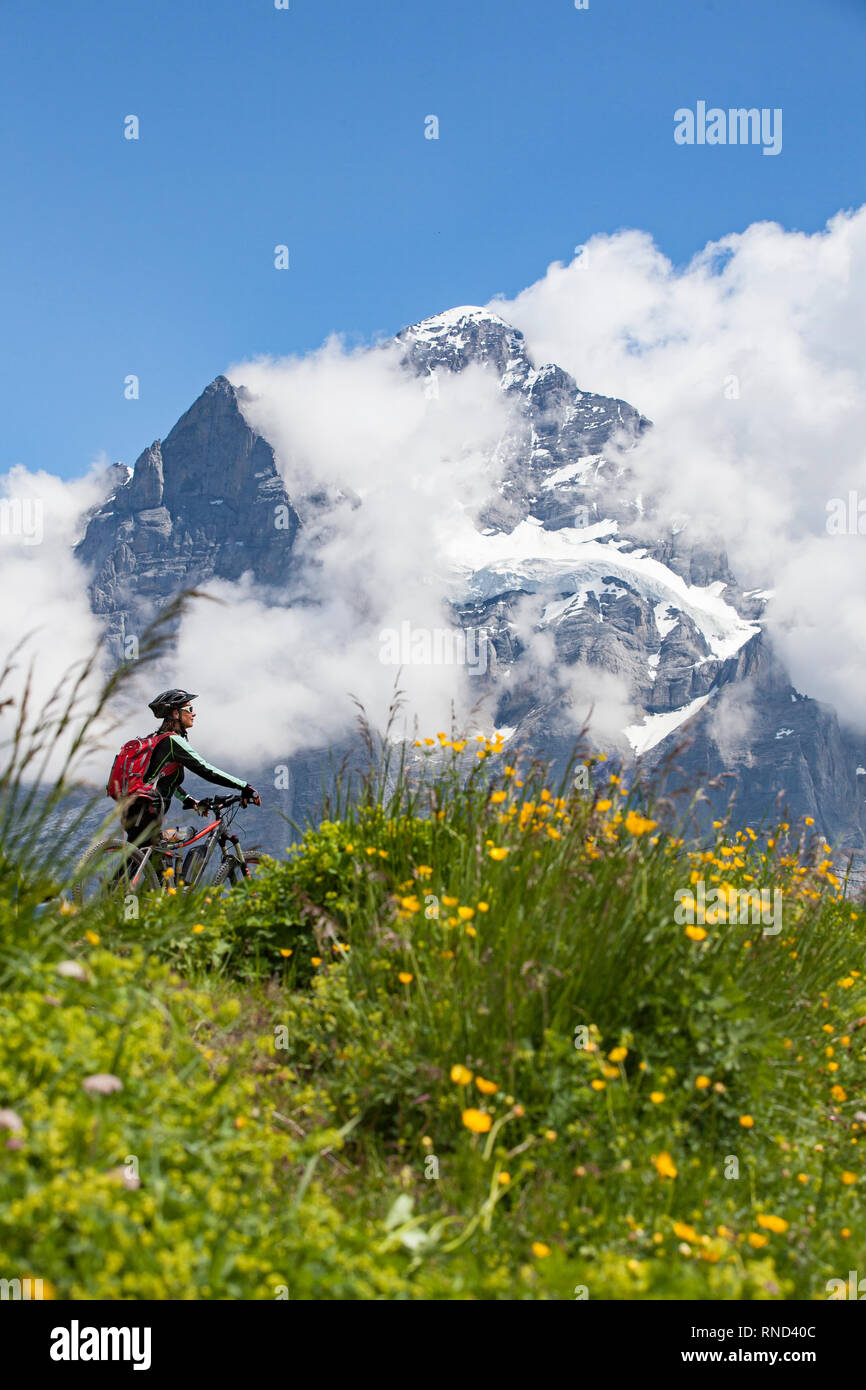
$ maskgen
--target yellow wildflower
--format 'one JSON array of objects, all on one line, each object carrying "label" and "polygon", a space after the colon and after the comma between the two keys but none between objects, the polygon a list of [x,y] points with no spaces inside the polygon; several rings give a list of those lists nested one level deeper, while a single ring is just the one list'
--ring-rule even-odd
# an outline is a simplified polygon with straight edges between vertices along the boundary
[{"label": "yellow wildflower", "polygon": [[652,1161],[659,1175],[663,1178],[676,1178],[678,1171],[670,1154],[666,1151],[662,1151],[660,1154],[652,1156]]},{"label": "yellow wildflower", "polygon": [[777,1216],[760,1214],[757,1218],[757,1224],[764,1229],[780,1234],[784,1233],[788,1228],[789,1223],[785,1220]]},{"label": "yellow wildflower", "polygon": [[463,1111],[462,1116],[462,1121],[465,1127],[476,1133],[486,1133],[491,1129],[492,1123],[492,1117],[487,1113],[474,1108],[470,1108]]}]

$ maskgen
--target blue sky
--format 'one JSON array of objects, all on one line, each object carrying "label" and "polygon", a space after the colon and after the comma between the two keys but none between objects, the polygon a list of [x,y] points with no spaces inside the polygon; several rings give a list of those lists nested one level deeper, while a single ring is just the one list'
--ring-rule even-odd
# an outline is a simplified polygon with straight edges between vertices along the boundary
[{"label": "blue sky", "polygon": [[[294,0],[281,12],[268,0],[89,0],[75,4],[4,0],[0,22],[0,127],[4,192],[0,234],[3,407],[1,473],[15,463],[76,477],[101,452],[128,462],[171,425],[213,377],[241,356],[309,351],[335,330],[362,342],[454,305],[515,294],[592,234],[632,226],[649,231],[673,262],[684,263],[708,241],[764,218],[812,233],[839,209],[860,206],[866,189],[862,106],[866,0],[594,0],[581,12],[568,0]],[[674,109],[702,101],[784,109],[784,150],[775,158],[751,147],[679,147],[673,142]],[[140,118],[141,139],[123,139],[123,120],[130,113]],[[290,247],[291,269],[273,269],[276,244]],[[140,399],[124,400],[124,378],[140,377]],[[441,122],[438,141],[423,138],[426,115]]]}]

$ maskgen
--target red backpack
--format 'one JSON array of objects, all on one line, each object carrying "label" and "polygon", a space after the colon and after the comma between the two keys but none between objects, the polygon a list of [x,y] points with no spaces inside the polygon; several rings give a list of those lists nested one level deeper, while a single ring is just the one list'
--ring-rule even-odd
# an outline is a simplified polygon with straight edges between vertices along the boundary
[{"label": "red backpack", "polygon": [[[143,780],[153,751],[161,739],[171,736],[169,732],[161,732],[142,738],[135,738],[125,743],[115,758],[111,770],[106,789],[108,796],[119,801],[131,796],[152,796],[156,795],[154,786]],[[160,772],[172,772],[178,765],[174,762],[168,762]]]}]

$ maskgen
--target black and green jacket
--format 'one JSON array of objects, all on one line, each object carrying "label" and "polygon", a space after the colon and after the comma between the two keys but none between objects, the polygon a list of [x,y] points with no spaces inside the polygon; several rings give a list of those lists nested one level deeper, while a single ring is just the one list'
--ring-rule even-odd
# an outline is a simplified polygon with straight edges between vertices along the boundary
[{"label": "black and green jacket", "polygon": [[161,801],[163,812],[167,811],[173,796],[182,801],[187,799],[182,787],[184,773],[188,770],[205,780],[216,785],[238,790],[242,790],[246,784],[244,780],[232,776],[210,765],[191,748],[186,738],[178,734],[166,734],[153,749],[143,780],[153,786]]}]

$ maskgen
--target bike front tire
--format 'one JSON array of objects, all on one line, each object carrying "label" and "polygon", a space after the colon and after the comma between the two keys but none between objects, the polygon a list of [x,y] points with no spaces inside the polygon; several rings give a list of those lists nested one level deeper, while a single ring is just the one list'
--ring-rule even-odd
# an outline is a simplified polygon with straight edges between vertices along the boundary
[{"label": "bike front tire", "polygon": [[[215,888],[224,885],[233,887],[248,880],[239,861],[232,856],[227,856],[220,865],[214,877],[213,884]],[[261,856],[253,851],[244,854],[245,862],[250,871],[250,877],[255,877],[261,863]]]}]

